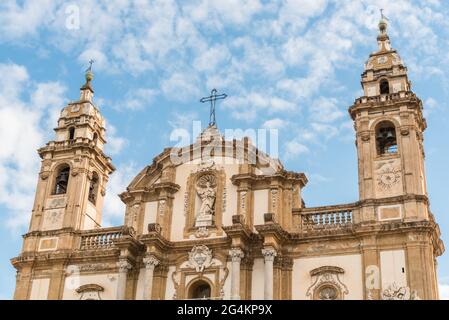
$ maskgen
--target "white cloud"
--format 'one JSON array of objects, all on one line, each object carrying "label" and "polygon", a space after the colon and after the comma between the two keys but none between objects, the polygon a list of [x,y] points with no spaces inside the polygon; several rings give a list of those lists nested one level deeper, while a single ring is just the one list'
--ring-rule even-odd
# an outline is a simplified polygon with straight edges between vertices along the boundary
[{"label": "white cloud", "polygon": [[119,136],[117,136],[117,132],[116,128],[112,125],[111,124],[107,124],[107,143],[105,146],[106,154],[111,155],[119,154],[123,148],[127,145],[128,141],[127,139]]},{"label": "white cloud", "polygon": [[338,107],[338,103],[337,99],[333,98],[320,97],[313,102],[309,111],[311,119],[318,122],[326,123],[330,123],[334,122],[339,119],[343,118],[345,115]]},{"label": "white cloud", "polygon": [[232,110],[231,111],[232,116],[238,119],[249,121],[253,121],[261,111],[271,114],[278,113],[287,113],[295,111],[297,109],[297,105],[283,98],[273,95],[260,93],[255,91],[247,94],[242,94],[239,96],[231,96],[223,102],[223,108]]},{"label": "white cloud", "polygon": [[[59,83],[35,83],[30,80],[27,70],[22,66],[11,64],[0,64],[0,73],[9,75],[0,79],[0,203],[7,207],[9,212],[5,218],[6,225],[13,228],[22,227],[29,223],[29,219],[32,207],[40,162],[36,150],[43,145],[48,132],[48,124],[45,120],[52,119],[58,111],[64,98],[65,88]],[[42,125],[47,123],[47,127]]]},{"label": "white cloud", "polygon": [[0,25],[0,32],[2,35],[2,39],[0,41],[9,40],[15,40],[22,37],[30,35],[34,35],[38,33],[38,28],[44,23],[48,23],[52,20],[55,7],[55,2],[52,0],[30,1],[26,1],[22,4],[18,4],[16,0],[5,0],[0,3],[0,21],[3,21]]},{"label": "white cloud", "polygon": [[270,129],[284,129],[288,124],[288,122],[279,118],[274,118],[264,122],[262,125],[263,128]]},{"label": "white cloud", "polygon": [[137,173],[136,166],[134,162],[129,162],[117,167],[117,170],[111,175],[107,185],[106,196],[104,201],[103,218],[102,226],[105,227],[115,225],[120,225],[124,223],[125,208],[124,204],[118,196],[122,192],[126,191],[126,188]]},{"label": "white cloud", "polygon": [[198,81],[196,77],[192,74],[184,73],[173,73],[169,78],[162,80],[161,87],[162,91],[165,95],[168,100],[177,101],[184,101],[192,99],[197,97],[200,95],[200,91],[198,87]]},{"label": "white cloud", "polygon": [[440,283],[439,286],[440,301],[441,300],[449,300],[449,284],[444,284]]},{"label": "white cloud", "polygon": [[79,55],[78,59],[81,64],[87,67],[89,65],[89,61],[92,60],[95,62],[94,67],[95,70],[108,70],[112,69],[107,57],[102,51],[95,49],[90,48],[85,50]]},{"label": "white cloud", "polygon": [[295,158],[300,155],[302,154],[306,154],[310,152],[309,148],[305,145],[295,140],[291,140],[285,144],[285,153],[284,158],[286,159],[290,159]]}]

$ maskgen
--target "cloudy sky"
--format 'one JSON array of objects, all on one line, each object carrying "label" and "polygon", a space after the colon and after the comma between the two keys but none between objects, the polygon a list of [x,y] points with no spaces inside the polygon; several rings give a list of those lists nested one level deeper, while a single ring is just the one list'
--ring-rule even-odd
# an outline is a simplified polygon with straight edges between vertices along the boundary
[{"label": "cloudy sky", "polygon": [[[215,87],[230,96],[216,108],[219,129],[233,128],[248,129],[270,128],[279,130],[279,156],[287,169],[306,173],[310,181],[304,192],[306,204],[310,206],[353,202],[358,199],[356,155],[353,126],[346,109],[361,95],[360,75],[368,55],[375,50],[379,9],[383,8],[390,21],[389,32],[392,43],[407,65],[414,90],[423,101],[428,124],[425,138],[427,178],[432,210],[440,225],[444,240],[448,244],[449,224],[447,209],[449,170],[449,150],[447,141],[449,61],[449,5],[444,0],[412,1],[388,1],[298,0],[284,1],[264,0],[130,1],[122,0],[80,1],[39,0],[25,1],[1,0],[0,5],[0,231],[0,298],[10,299],[14,290],[15,274],[8,260],[19,253],[22,242],[21,235],[27,231],[40,164],[36,149],[52,139],[59,111],[67,103],[78,98],[84,72],[90,59],[94,59],[94,78],[95,100],[108,122],[108,152],[117,168],[109,181],[104,216],[104,225],[122,225],[124,210],[116,194],[123,191],[134,175],[165,147],[176,143],[169,138],[174,129],[192,130],[192,120],[208,121],[208,107],[198,101]],[[441,295],[449,299],[449,259],[444,254],[439,260],[439,278]]]}]

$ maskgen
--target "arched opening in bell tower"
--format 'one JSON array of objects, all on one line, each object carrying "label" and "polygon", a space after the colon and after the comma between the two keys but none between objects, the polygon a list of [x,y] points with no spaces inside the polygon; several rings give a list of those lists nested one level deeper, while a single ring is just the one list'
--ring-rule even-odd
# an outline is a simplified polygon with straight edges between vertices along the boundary
[{"label": "arched opening in bell tower", "polygon": [[69,140],[73,140],[75,137],[75,129],[74,127],[70,127],[69,130]]},{"label": "arched opening in bell tower", "polygon": [[66,165],[63,165],[58,171],[58,173],[55,179],[55,184],[53,194],[58,195],[62,194],[66,194],[67,190],[69,177],[70,171],[70,167]]},{"label": "arched opening in bell tower", "polygon": [[398,147],[397,143],[396,130],[395,126],[392,122],[388,121],[383,121],[377,125],[376,130],[376,141],[377,151],[378,155],[382,155],[393,154],[398,152]]},{"label": "arched opening in bell tower", "polygon": [[380,94],[389,94],[390,92],[389,88],[389,84],[388,80],[384,79],[380,81]]}]

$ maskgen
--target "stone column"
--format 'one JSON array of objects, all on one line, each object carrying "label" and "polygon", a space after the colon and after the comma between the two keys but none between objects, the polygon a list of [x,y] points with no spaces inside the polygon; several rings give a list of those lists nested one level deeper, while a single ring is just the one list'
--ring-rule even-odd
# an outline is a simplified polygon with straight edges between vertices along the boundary
[{"label": "stone column", "polygon": [[264,279],[264,299],[267,300],[272,300],[273,298],[273,266],[274,258],[275,258],[277,254],[276,250],[272,247],[267,247],[262,249],[262,253],[264,257],[265,262]]},{"label": "stone column", "polygon": [[157,265],[159,265],[160,261],[153,255],[149,255],[143,258],[143,262],[145,266],[144,284],[143,293],[143,300],[151,300],[152,296],[153,278],[154,270]]},{"label": "stone column", "polygon": [[117,300],[125,300],[126,292],[127,276],[128,270],[132,267],[130,263],[125,259],[120,259],[118,263],[117,264],[119,270],[117,284]]},{"label": "stone column", "polygon": [[244,255],[243,251],[239,248],[232,248],[229,252],[232,261],[231,270],[231,295],[230,299],[233,300],[240,300],[240,266],[241,260],[244,256]]}]

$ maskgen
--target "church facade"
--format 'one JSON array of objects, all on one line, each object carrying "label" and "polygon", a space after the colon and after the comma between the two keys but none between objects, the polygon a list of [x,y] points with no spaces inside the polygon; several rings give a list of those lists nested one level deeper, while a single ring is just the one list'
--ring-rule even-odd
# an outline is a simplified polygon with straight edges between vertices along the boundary
[{"label": "church facade", "polygon": [[25,235],[21,253],[10,261],[17,270],[15,299],[281,299],[307,300],[390,299],[398,300],[421,299],[438,299],[437,259],[444,251],[439,229],[429,205],[424,164],[423,134],[426,127],[421,100],[412,92],[405,65],[390,44],[386,19],[379,22],[378,51],[370,55],[362,75],[363,96],[356,99],[348,111],[354,123],[358,164],[359,199],[354,203],[308,208],[301,195],[308,181],[303,173],[287,171],[279,161],[260,151],[247,139],[226,141],[214,123],[205,129],[192,145],[181,148],[167,148],[136,176],[119,196],[126,206],[123,226],[101,228],[102,207],[109,175],[115,170],[111,159],[102,151],[106,141],[105,120],[93,102],[92,72],[88,70],[80,99],[67,105],[61,112],[54,139],[38,150],[42,162],[29,229]]}]

